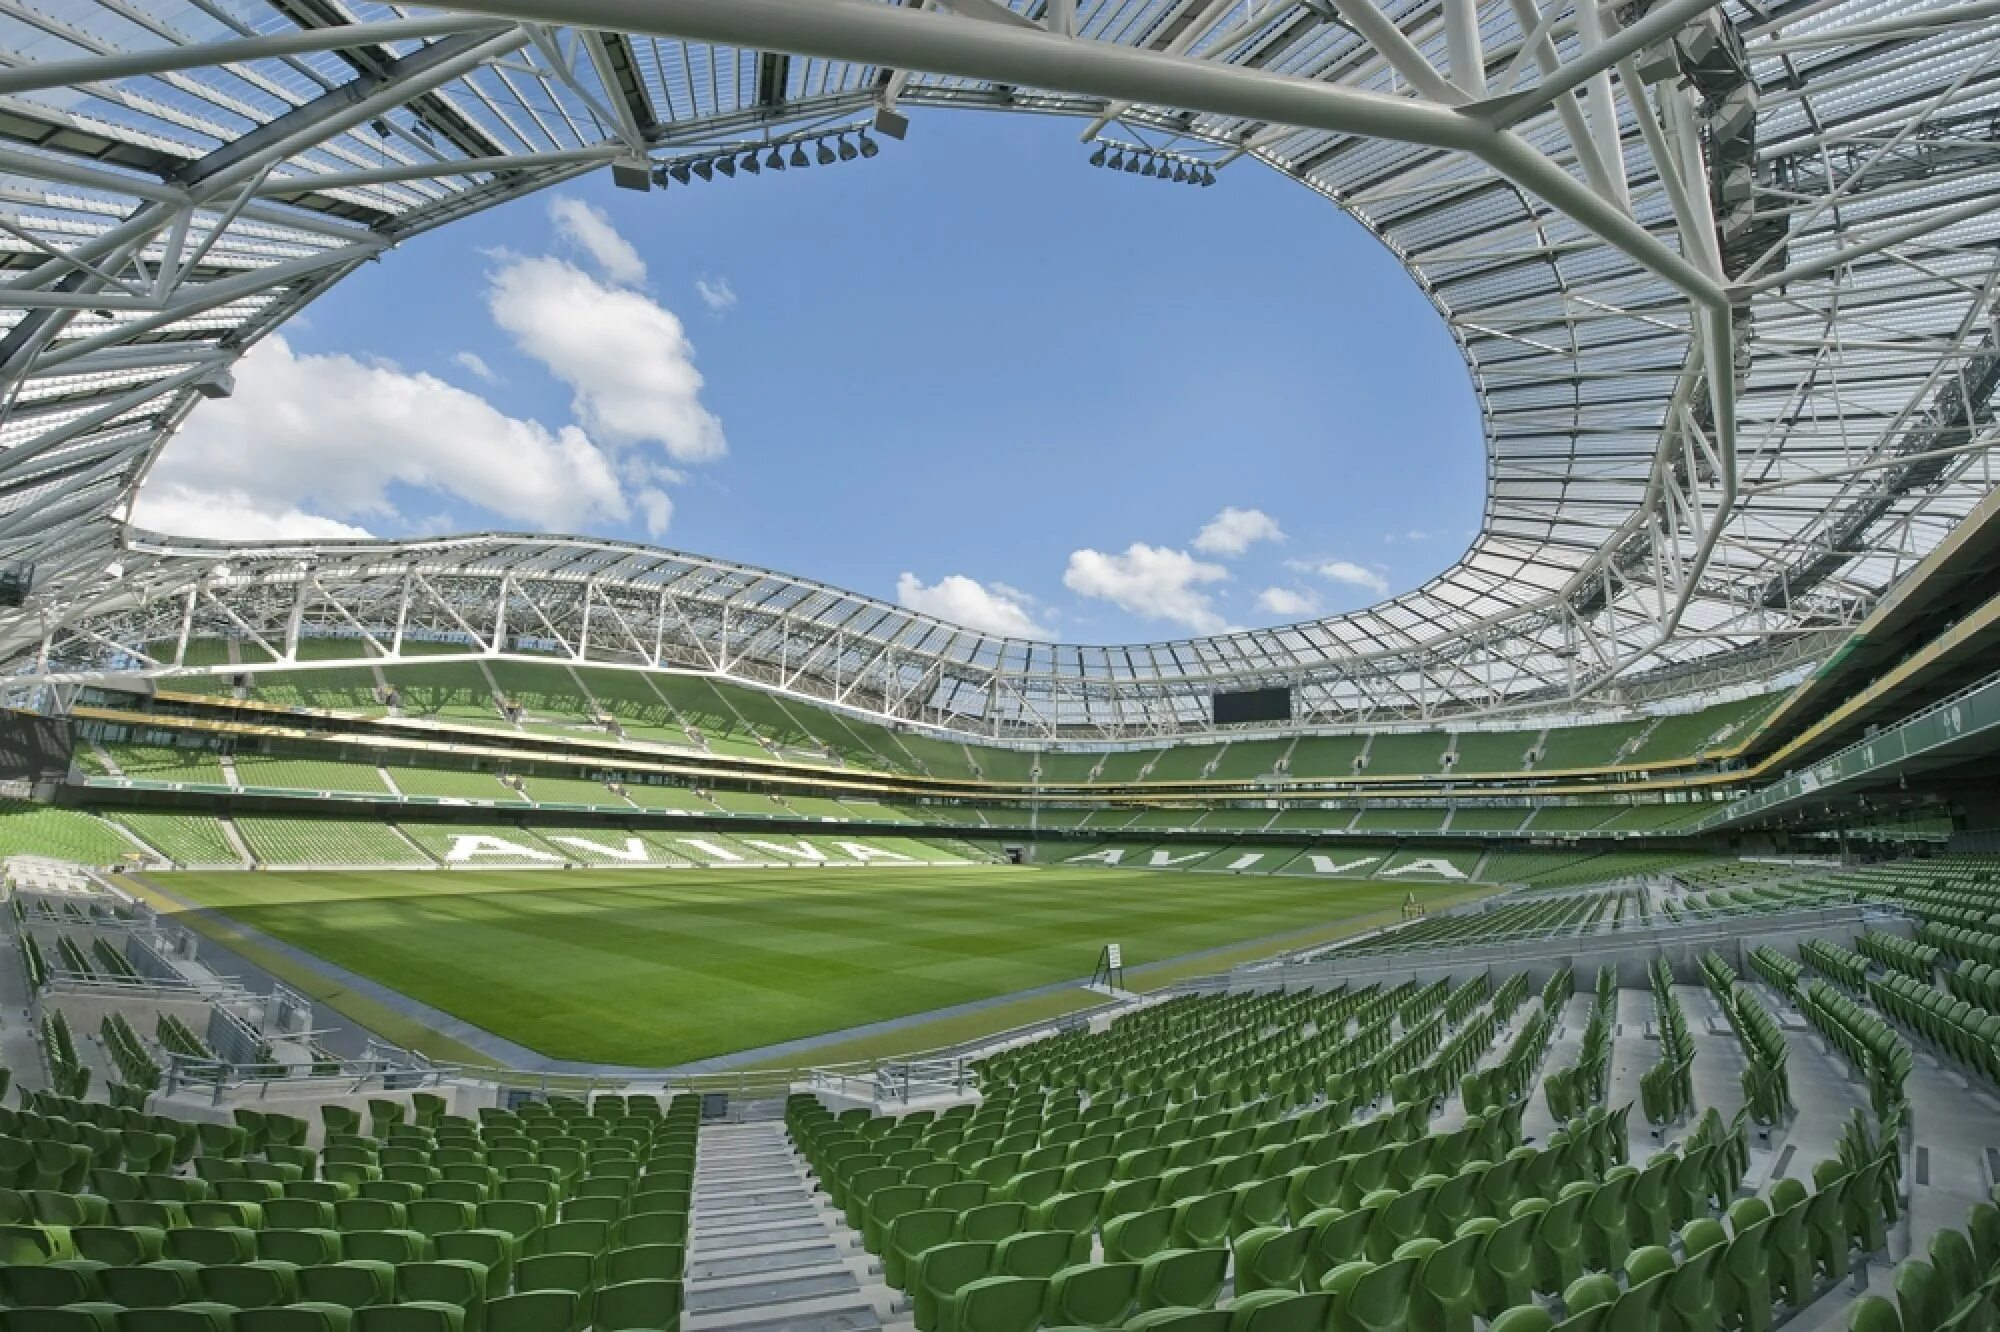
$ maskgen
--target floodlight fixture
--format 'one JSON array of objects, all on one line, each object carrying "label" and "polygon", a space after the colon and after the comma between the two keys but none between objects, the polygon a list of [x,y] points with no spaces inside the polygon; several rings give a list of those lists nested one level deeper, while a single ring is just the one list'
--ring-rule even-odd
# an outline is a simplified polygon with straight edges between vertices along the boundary
[{"label": "floodlight fixture", "polygon": [[775,171],[781,171],[785,169],[785,162],[781,151],[778,147],[774,146],[765,162],[766,167]]},{"label": "floodlight fixture", "polygon": [[1124,163],[1124,155],[1122,151],[1114,151],[1111,155],[1108,164],[1108,169],[1115,171],[1122,170]]},{"label": "floodlight fixture", "polygon": [[1096,150],[1090,157],[1090,164],[1095,167],[1104,167],[1107,157],[1107,148],[1100,143]]},{"label": "floodlight fixture", "polygon": [[706,182],[713,180],[714,168],[710,161],[704,160],[696,162],[692,165],[692,172]]},{"label": "floodlight fixture", "polygon": [[1187,169],[1184,163],[1176,163],[1173,170],[1172,179],[1177,183],[1185,183],[1188,179]]},{"label": "floodlight fixture", "polygon": [[670,174],[675,181],[684,185],[690,183],[691,170],[689,165],[683,162],[674,164],[670,169]]},{"label": "floodlight fixture", "polygon": [[726,177],[733,178],[736,172],[736,160],[731,156],[725,155],[715,160],[714,167]]},{"label": "floodlight fixture", "polygon": [[837,147],[839,159],[844,162],[856,160],[859,155],[853,144],[843,136],[837,140]]},{"label": "floodlight fixture", "polygon": [[1156,160],[1149,156],[1144,161],[1140,174],[1146,177],[1154,177],[1157,173]]},{"label": "floodlight fixture", "polygon": [[865,159],[871,159],[877,156],[880,150],[876,143],[864,132],[859,136],[860,142],[860,156]]},{"label": "floodlight fixture", "polygon": [[818,164],[823,166],[835,163],[837,159],[831,147],[822,138],[816,146],[815,159]]},{"label": "floodlight fixture", "polygon": [[650,189],[652,184],[652,174],[649,164],[643,157],[630,156],[615,159],[611,165],[612,180],[615,187],[638,192],[644,192]]},{"label": "floodlight fixture", "polygon": [[1126,161],[1124,169],[1128,173],[1137,173],[1141,168],[1141,158],[1139,153],[1135,152]]},{"label": "floodlight fixture", "polygon": [[741,169],[751,175],[759,174],[762,169],[762,164],[755,150],[751,150],[743,155],[739,163]]},{"label": "floodlight fixture", "polygon": [[794,168],[807,168],[810,164],[801,146],[795,144],[788,159],[788,165]]}]

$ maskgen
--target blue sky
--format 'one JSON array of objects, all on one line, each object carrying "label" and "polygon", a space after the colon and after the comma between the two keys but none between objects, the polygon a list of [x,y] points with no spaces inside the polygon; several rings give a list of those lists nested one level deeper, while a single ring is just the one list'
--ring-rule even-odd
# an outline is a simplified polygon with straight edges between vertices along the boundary
[{"label": "blue sky", "polygon": [[1459,554],[1478,522],[1485,469],[1476,406],[1462,361],[1438,317],[1391,256],[1323,199],[1247,162],[1206,190],[1092,168],[1069,120],[918,111],[909,137],[872,160],[631,194],[599,175],[424,236],[356,275],[244,361],[233,401],[203,406],[161,460],[139,521],[204,534],[432,533],[484,528],[571,530],[644,540],[786,570],[995,628],[1097,642],[1172,637],[1352,608],[1421,582]]}]

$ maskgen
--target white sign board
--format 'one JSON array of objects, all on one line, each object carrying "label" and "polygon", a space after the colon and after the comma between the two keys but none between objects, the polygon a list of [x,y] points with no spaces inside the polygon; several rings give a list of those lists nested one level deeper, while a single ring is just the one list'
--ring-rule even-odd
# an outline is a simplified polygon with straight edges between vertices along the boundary
[{"label": "white sign board", "polygon": [[1116,943],[1107,944],[1107,966],[1114,970],[1122,967],[1122,959],[1121,946]]}]

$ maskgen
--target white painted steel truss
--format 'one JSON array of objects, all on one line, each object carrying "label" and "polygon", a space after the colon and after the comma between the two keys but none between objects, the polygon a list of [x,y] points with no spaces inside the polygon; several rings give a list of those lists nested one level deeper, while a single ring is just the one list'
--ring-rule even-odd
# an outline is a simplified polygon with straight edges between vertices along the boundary
[{"label": "white painted steel truss", "polygon": [[[489,0],[427,9],[308,0],[0,0],[0,562],[33,561],[36,591],[22,612],[0,612],[0,650],[30,668],[86,675],[188,628],[290,642],[300,629],[394,639],[398,629],[547,638],[584,657],[672,662],[997,733],[1150,733],[1202,725],[1213,687],[1289,682],[1315,720],[1472,714],[1767,675],[1821,649],[1942,538],[1989,488],[2000,227],[2000,5],[1860,0],[1632,0],[909,0]],[[1362,612],[1294,626],[1181,642],[1099,647],[1004,641],[786,575],[613,543],[530,537],[228,549],[130,532],[119,521],[153,454],[203,397],[226,394],[235,357],[355,266],[430,228],[613,162],[656,170],[863,119],[888,106],[948,105],[1076,115],[1085,130],[1236,170],[1254,160],[1293,176],[1364,221],[1406,264],[1458,339],[1481,397],[1491,457],[1486,522],[1460,562],[1421,588]]]}]

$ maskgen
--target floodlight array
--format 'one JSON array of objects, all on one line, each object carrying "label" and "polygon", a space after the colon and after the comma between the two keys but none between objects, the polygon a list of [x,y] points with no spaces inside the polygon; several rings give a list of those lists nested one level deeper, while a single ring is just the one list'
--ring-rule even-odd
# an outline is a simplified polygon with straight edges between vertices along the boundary
[{"label": "floodlight array", "polygon": [[767,170],[805,169],[813,165],[827,166],[877,157],[881,149],[865,129],[849,127],[737,146],[654,164],[652,182],[661,188],[713,180],[718,175],[731,179],[740,172],[753,176]]},{"label": "floodlight array", "polygon": [[1206,187],[1216,184],[1216,176],[1210,164],[1196,157],[1117,141],[1101,140],[1088,160],[1092,166],[1164,181]]}]

